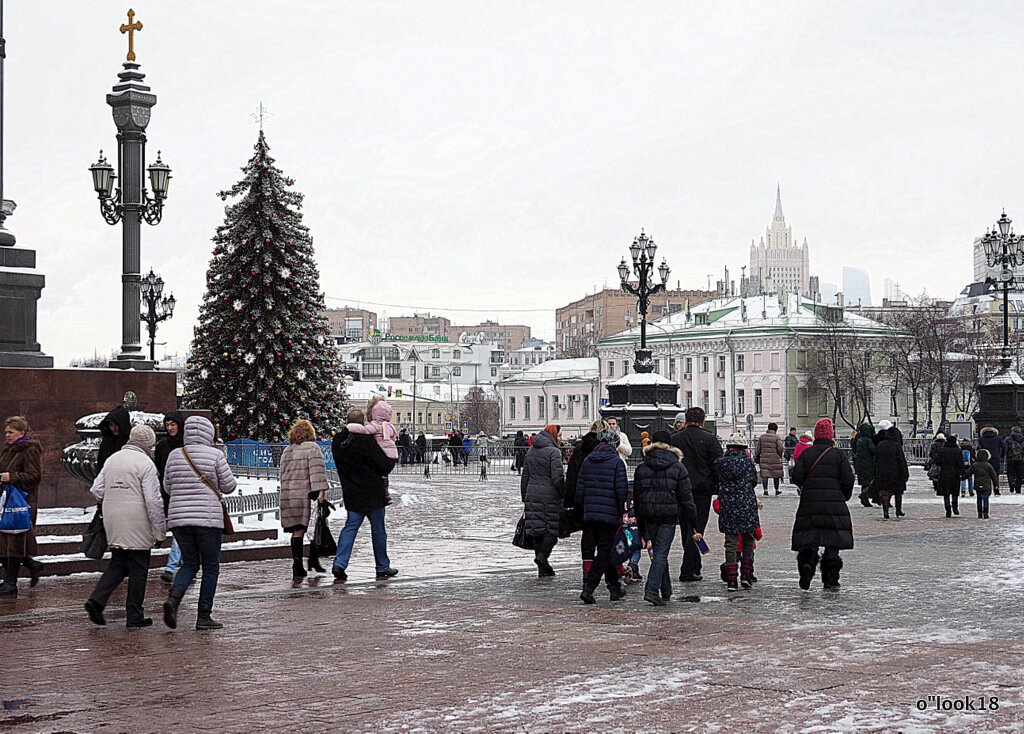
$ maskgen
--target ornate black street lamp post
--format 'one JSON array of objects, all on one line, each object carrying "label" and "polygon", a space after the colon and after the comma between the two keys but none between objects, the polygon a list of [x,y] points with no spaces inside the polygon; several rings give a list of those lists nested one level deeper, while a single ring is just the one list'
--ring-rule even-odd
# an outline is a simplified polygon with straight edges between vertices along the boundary
[{"label": "ornate black street lamp post", "polygon": [[157,325],[162,322],[172,317],[176,301],[173,294],[163,297],[164,281],[151,270],[140,282],[140,292],[142,301],[146,308],[146,312],[140,315],[140,320],[146,323],[148,328],[150,351],[150,361],[155,362],[155,341]]},{"label": "ornate black street lamp post", "polygon": [[[128,10],[129,23],[119,28],[129,36],[129,51],[117,84],[107,96],[117,130],[118,149],[117,172],[100,151],[100,159],[90,167],[94,189],[97,193],[103,218],[109,225],[122,224],[122,344],[118,355],[108,366],[120,368],[153,369],[153,361],[145,361],[140,342],[140,278],[141,220],[153,226],[160,222],[169,182],[171,169],[161,161],[159,151],[156,161],[147,167],[145,150],[146,138],[145,132],[156,97],[143,82],[145,77],[135,60],[133,33],[142,29],[142,23],[134,20],[134,11]],[[147,172],[153,196],[149,196],[145,185]]]},{"label": "ornate black street lamp post", "polygon": [[[622,290],[637,297],[637,311],[640,318],[641,336],[640,348],[635,351],[634,371],[638,373],[653,373],[654,367],[651,350],[647,349],[646,338],[647,315],[652,295],[665,290],[670,271],[665,258],[657,269],[661,279],[661,283],[654,283],[652,279],[655,269],[654,264],[657,247],[654,241],[642,231],[635,239],[630,247],[632,262],[632,271],[624,257],[618,267]],[[631,284],[629,280],[631,272],[637,276],[637,285]]]},{"label": "ornate black street lamp post", "polygon": [[1002,371],[1008,370],[1011,363],[1009,343],[1009,319],[1008,294],[1010,289],[1018,286],[1015,280],[1013,268],[1024,263],[1024,237],[1013,234],[1011,226],[1012,222],[1006,215],[1004,210],[995,228],[981,239],[988,266],[1000,269],[994,278],[989,278],[988,281],[1001,284],[1003,292],[1002,314],[1003,318],[1003,344],[1000,362]]}]

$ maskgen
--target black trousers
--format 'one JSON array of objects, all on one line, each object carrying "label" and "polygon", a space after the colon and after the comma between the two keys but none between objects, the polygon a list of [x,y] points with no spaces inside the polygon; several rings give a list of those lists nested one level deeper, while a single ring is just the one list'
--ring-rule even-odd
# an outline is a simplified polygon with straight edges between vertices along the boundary
[{"label": "black trousers", "polygon": [[151,550],[128,550],[113,548],[111,552],[111,559],[106,569],[97,583],[90,598],[104,608],[111,594],[127,576],[128,584],[126,603],[126,615],[128,623],[139,623],[144,618],[143,605],[151,554]]},{"label": "black trousers", "polygon": [[1024,481],[1024,463],[1006,461],[1006,467],[1007,481],[1010,488],[1010,493],[1021,493],[1022,481]]},{"label": "black trousers", "polygon": [[606,583],[610,589],[619,586],[619,577],[617,568],[609,561],[616,534],[618,529],[616,525],[604,523],[585,523],[581,543],[582,556],[586,559],[589,547],[594,547],[595,556],[590,568],[585,577],[584,584],[587,588],[595,589],[599,584],[603,575]]},{"label": "black trousers", "polygon": [[694,576],[701,573],[702,563],[702,556],[692,537],[696,532],[703,535],[708,521],[712,500],[711,495],[693,493],[693,497],[696,508],[696,523],[692,525],[687,522],[683,534],[683,540],[684,554],[680,572],[682,576]]},{"label": "black trousers", "polygon": [[557,535],[544,534],[546,535],[534,538],[535,559],[540,560],[544,562],[548,562],[549,557],[558,540]]}]

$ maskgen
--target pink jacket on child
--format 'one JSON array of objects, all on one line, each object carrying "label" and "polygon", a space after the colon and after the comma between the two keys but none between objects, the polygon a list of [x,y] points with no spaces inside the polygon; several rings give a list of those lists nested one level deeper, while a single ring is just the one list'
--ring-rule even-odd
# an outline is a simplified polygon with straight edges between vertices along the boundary
[{"label": "pink jacket on child", "polygon": [[349,431],[353,433],[373,435],[387,457],[394,459],[398,459],[398,453],[396,441],[398,433],[390,421],[393,414],[393,408],[387,403],[381,400],[372,407],[371,420],[366,425],[354,424],[347,424]]}]

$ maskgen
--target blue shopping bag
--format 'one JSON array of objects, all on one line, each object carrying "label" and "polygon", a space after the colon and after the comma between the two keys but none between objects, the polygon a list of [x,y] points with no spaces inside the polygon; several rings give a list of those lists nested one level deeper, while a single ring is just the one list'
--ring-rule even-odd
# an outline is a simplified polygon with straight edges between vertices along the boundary
[{"label": "blue shopping bag", "polygon": [[25,492],[14,486],[10,486],[4,490],[0,498],[0,532],[11,534],[18,534],[26,532],[31,529],[31,509],[26,500],[27,496]]}]

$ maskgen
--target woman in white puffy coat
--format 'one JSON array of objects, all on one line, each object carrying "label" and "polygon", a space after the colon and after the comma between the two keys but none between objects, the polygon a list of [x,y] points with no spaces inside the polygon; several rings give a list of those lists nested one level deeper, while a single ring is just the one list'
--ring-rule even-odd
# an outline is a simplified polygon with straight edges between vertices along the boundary
[{"label": "woman in white puffy coat", "polygon": [[191,416],[185,420],[184,447],[173,450],[168,459],[164,474],[164,490],[170,496],[167,521],[182,552],[182,563],[163,609],[165,623],[172,629],[177,626],[177,611],[182,598],[202,566],[202,575],[197,612],[196,629],[217,629],[224,626],[211,617],[219,570],[219,559],[224,525],[220,496],[235,491],[236,483],[223,452],[214,446],[215,431],[211,422],[202,416]]}]

